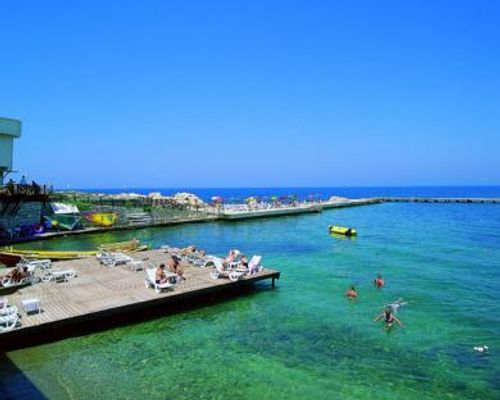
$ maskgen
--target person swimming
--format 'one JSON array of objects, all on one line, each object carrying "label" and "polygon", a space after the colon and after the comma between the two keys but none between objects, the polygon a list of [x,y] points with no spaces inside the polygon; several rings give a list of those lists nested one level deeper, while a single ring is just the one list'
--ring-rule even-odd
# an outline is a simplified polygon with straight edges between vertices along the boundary
[{"label": "person swimming", "polygon": [[388,307],[384,309],[383,313],[382,313],[375,317],[374,322],[377,322],[383,319],[384,323],[385,323],[386,329],[388,329],[392,328],[394,323],[396,323],[402,328],[404,328],[404,326],[400,320],[394,315],[389,307]]},{"label": "person swimming", "polygon": [[349,290],[346,291],[345,296],[350,299],[356,299],[358,296],[358,292],[356,290],[355,286],[351,286]]},{"label": "person swimming", "polygon": [[377,276],[373,283],[377,288],[381,288],[385,286],[385,282],[381,274],[377,274]]},{"label": "person swimming", "polygon": [[395,301],[384,306],[383,309],[390,309],[392,313],[392,314],[396,315],[398,313],[399,309],[408,304],[410,303],[402,300],[404,299],[402,298],[400,298]]}]

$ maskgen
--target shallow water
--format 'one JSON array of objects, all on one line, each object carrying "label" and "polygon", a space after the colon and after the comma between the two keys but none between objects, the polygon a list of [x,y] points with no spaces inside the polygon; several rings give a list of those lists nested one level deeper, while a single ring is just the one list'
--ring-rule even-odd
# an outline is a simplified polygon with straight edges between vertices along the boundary
[{"label": "shallow water", "polygon": [[[51,399],[117,398],[184,399],[304,399],[491,399],[500,397],[500,313],[497,302],[500,285],[500,206],[473,204],[399,204],[395,203],[329,211],[319,214],[232,223],[210,223],[59,239],[38,244],[58,249],[91,248],[104,241],[110,242],[135,237],[157,246],[164,244],[183,246],[193,243],[214,253],[224,254],[234,246],[250,254],[262,253],[264,263],[282,271],[282,278],[273,291],[268,284],[259,285],[257,290],[236,299],[143,323],[9,353],[8,358],[41,394]],[[400,297],[412,302],[398,313],[405,326],[388,332],[372,320],[383,305]],[[10,397],[23,392],[30,384],[19,375],[0,368],[4,388],[11,381]],[[359,236],[355,239],[331,237],[326,232],[330,223],[357,227]],[[342,295],[351,283],[360,289],[359,301],[349,302]],[[386,278],[387,286],[381,290],[374,289],[371,282],[379,271]],[[475,353],[471,347],[486,343],[492,350],[487,354]]]}]

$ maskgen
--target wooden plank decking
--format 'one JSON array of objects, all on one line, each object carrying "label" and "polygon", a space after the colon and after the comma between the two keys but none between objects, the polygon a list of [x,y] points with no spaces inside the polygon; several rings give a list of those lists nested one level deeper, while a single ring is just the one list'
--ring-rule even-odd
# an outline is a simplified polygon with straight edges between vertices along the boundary
[{"label": "wooden plank decking", "polygon": [[[102,265],[94,258],[84,259],[54,263],[53,269],[64,270],[75,269],[78,277],[70,278],[68,282],[42,282],[19,289],[14,293],[0,296],[8,299],[10,305],[16,305],[20,310],[22,325],[11,331],[0,333],[0,350],[12,347],[22,347],[24,343],[31,345],[37,342],[36,337],[39,336],[41,341],[47,341],[47,334],[61,328],[69,328],[67,336],[71,336],[72,325],[91,324],[101,319],[119,316],[129,315],[139,311],[144,312],[149,308],[156,307],[198,296],[205,295],[249,284],[260,280],[271,279],[274,286],[274,280],[281,276],[277,270],[266,269],[252,276],[244,277],[239,282],[232,282],[227,279],[219,279],[215,280],[210,277],[210,269],[195,267],[184,263],[186,279],[170,290],[157,294],[153,289],[145,287],[145,271],[134,272],[126,266],[108,267]],[[167,256],[163,250],[152,250],[146,252],[133,254],[133,257],[156,265],[167,260]],[[22,307],[22,300],[36,298],[41,301],[42,310],[40,314],[26,315]],[[89,331],[89,325],[84,328]]]}]

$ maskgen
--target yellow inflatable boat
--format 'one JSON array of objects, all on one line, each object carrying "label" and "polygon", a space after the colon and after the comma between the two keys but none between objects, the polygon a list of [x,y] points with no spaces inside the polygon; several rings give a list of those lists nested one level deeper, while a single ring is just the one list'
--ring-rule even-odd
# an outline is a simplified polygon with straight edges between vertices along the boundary
[{"label": "yellow inflatable boat", "polygon": [[343,235],[348,236],[355,236],[358,234],[357,233],[356,229],[347,227],[338,226],[330,225],[329,228],[329,232],[331,233]]}]

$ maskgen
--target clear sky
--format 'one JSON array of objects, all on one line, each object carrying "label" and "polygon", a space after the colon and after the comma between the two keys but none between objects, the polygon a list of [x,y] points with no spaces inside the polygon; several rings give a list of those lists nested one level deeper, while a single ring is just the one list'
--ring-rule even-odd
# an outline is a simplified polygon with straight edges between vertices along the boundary
[{"label": "clear sky", "polygon": [[216,187],[500,184],[500,1],[291,1],[32,1],[4,0],[0,2],[0,116],[20,118],[23,122],[23,137],[16,141],[14,168],[41,182],[52,182],[59,187],[99,188],[114,187]]}]

